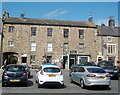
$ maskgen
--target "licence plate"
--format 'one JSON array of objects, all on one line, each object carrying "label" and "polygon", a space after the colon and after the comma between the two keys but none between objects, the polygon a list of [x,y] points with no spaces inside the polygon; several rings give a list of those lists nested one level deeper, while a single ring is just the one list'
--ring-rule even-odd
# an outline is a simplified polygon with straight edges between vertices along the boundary
[{"label": "licence plate", "polygon": [[98,77],[98,79],[106,79],[103,77]]},{"label": "licence plate", "polygon": [[56,75],[47,75],[50,77],[56,77]]},{"label": "licence plate", "polygon": [[11,82],[19,82],[21,80],[17,79],[10,79]]}]

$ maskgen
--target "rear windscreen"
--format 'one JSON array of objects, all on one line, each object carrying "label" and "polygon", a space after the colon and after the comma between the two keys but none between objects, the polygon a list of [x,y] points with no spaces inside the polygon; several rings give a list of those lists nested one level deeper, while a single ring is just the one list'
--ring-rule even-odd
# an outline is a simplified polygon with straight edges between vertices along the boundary
[{"label": "rear windscreen", "polygon": [[10,66],[6,68],[6,71],[17,72],[25,71],[25,68],[22,66]]},{"label": "rear windscreen", "polygon": [[42,69],[45,71],[43,72],[50,72],[55,73],[60,72],[60,69],[58,68],[49,67],[47,68]]},{"label": "rear windscreen", "polygon": [[88,72],[93,73],[106,73],[106,71],[102,70],[104,69],[98,68],[87,68]]}]

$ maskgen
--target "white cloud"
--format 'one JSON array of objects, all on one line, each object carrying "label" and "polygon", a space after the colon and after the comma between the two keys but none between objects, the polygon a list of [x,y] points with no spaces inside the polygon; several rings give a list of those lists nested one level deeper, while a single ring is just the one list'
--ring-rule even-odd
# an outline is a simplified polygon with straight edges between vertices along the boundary
[{"label": "white cloud", "polygon": [[69,11],[62,11],[57,9],[57,10],[52,11],[44,15],[44,16],[48,18],[50,17],[54,17],[65,14]]},{"label": "white cloud", "polygon": [[96,21],[95,24],[97,25],[106,24],[104,25],[108,26],[108,19],[100,19]]}]

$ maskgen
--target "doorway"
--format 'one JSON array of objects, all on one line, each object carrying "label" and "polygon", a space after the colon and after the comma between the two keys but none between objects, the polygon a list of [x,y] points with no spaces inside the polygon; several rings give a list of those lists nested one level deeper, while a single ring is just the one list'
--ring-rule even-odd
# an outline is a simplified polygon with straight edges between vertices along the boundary
[{"label": "doorway", "polygon": [[63,56],[63,69],[68,69],[69,65],[68,67],[68,56]]}]

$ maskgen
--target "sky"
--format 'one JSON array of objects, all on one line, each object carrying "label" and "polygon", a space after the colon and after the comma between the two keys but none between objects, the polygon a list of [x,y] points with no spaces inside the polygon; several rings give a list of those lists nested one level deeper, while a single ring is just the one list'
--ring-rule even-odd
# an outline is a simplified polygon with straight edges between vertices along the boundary
[{"label": "sky", "polygon": [[91,15],[93,18],[93,20],[95,24],[100,25],[103,23],[106,25],[108,25],[108,22],[109,16],[114,16],[115,22],[117,26],[118,24],[118,4],[117,0],[116,1],[116,2],[109,2],[48,2],[45,0],[43,0],[47,2],[15,2],[14,1],[16,0],[11,0],[14,2],[9,2],[7,0],[3,2],[0,5],[2,6],[1,9],[1,17],[4,11],[6,11],[8,12],[10,17],[20,17],[20,14],[25,14],[25,17],[28,18],[33,18],[48,19],[65,20],[82,21],[88,21],[88,19]]}]

